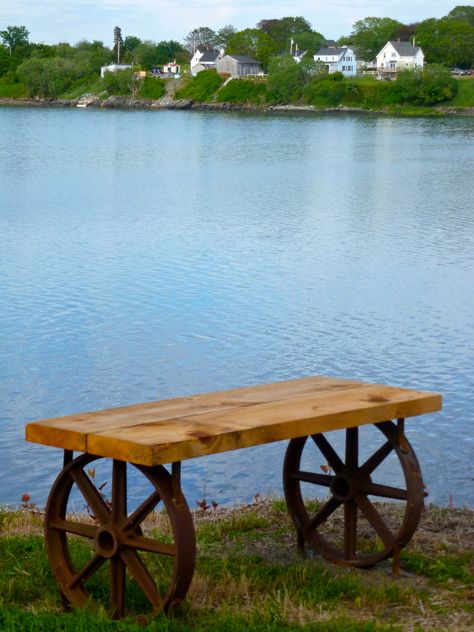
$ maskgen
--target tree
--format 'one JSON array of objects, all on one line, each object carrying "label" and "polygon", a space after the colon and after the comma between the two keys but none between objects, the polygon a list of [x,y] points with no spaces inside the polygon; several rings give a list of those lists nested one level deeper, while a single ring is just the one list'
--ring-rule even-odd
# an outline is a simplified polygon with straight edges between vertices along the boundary
[{"label": "tree", "polygon": [[0,36],[5,46],[9,49],[10,55],[11,55],[15,52],[16,48],[24,45],[28,44],[29,31],[27,30],[25,26],[7,26],[6,30],[0,31]]},{"label": "tree", "polygon": [[311,31],[309,32],[303,32],[294,34],[292,38],[294,43],[298,46],[298,50],[301,51],[306,50],[310,55],[314,55],[325,43],[325,38],[322,34],[315,31]]},{"label": "tree", "polygon": [[232,25],[227,25],[218,30],[216,35],[216,39],[215,44],[216,45],[227,47],[228,42],[231,37],[237,33],[237,29]]},{"label": "tree", "polygon": [[270,58],[278,53],[278,47],[268,34],[259,29],[250,29],[250,28],[238,32],[230,38],[227,49],[227,53],[241,54],[250,56],[261,62],[264,66],[268,65]]},{"label": "tree", "polygon": [[397,31],[403,26],[402,23],[390,18],[367,17],[354,23],[351,36],[352,42],[359,50],[359,56],[363,59],[370,60],[375,58],[378,53],[388,41],[396,38]]},{"label": "tree", "polygon": [[426,60],[431,63],[437,63],[453,67],[469,68],[474,65],[474,27],[467,22],[446,17],[439,19],[431,18],[420,23],[416,32],[416,42],[423,50]]},{"label": "tree", "polygon": [[309,33],[313,32],[311,25],[304,17],[299,16],[295,17],[285,17],[278,19],[261,20],[256,26],[268,35],[276,44],[278,51],[289,51],[290,45],[290,41],[296,34]]},{"label": "tree", "polygon": [[56,97],[65,91],[71,84],[75,80],[81,76],[82,72],[80,68],[71,60],[57,57],[51,58],[35,58],[33,57],[22,63],[17,69],[17,73],[19,77],[25,84],[31,96],[48,97]]},{"label": "tree", "polygon": [[193,55],[198,48],[212,48],[216,43],[217,34],[211,28],[203,26],[191,31],[184,39],[185,48]]},{"label": "tree", "polygon": [[141,43],[141,39],[135,36],[126,36],[123,43],[124,50],[131,52]]},{"label": "tree", "polygon": [[297,63],[290,54],[273,58],[269,65],[267,82],[269,95],[270,100],[280,103],[288,103],[299,101],[303,94],[303,87],[317,74],[317,63],[311,59],[305,62]]},{"label": "tree", "polygon": [[464,21],[474,27],[474,6],[458,5],[451,10],[446,17],[456,20],[460,21]]},{"label": "tree", "polygon": [[116,26],[114,29],[114,42],[113,51],[114,59],[117,59],[117,64],[120,64],[120,60],[123,52],[123,48],[124,44],[123,41],[120,27]]}]

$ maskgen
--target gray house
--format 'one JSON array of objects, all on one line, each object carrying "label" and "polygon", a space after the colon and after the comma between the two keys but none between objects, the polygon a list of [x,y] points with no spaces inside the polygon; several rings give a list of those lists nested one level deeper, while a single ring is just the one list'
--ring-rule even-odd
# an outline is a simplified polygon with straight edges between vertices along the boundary
[{"label": "gray house", "polygon": [[217,60],[217,72],[222,73],[229,74],[233,77],[238,77],[263,74],[262,63],[246,55],[232,55],[228,54]]}]

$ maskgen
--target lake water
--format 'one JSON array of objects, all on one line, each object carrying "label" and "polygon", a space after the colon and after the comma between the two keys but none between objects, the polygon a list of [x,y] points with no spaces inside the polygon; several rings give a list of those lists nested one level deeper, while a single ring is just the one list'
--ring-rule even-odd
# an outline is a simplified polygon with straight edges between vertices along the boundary
[{"label": "lake water", "polygon": [[[402,119],[365,116],[293,116],[192,112],[137,112],[0,108],[0,418],[0,503],[18,504],[23,491],[41,506],[62,463],[62,451],[24,442],[24,424],[32,419],[316,374],[366,379],[444,393],[444,412],[407,421],[407,431],[421,462],[431,502],[474,507],[474,118]],[[256,492],[281,494],[280,463],[286,446],[279,443],[187,462],[183,466],[184,488],[191,506],[204,495],[221,503],[248,502]]]}]

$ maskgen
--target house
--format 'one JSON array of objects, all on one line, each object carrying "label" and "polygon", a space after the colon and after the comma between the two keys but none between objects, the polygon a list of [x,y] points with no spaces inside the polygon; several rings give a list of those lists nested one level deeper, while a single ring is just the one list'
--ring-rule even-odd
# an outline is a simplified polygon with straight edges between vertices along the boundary
[{"label": "house", "polygon": [[163,73],[166,75],[176,75],[180,74],[180,66],[176,63],[176,59],[174,61],[163,65]]},{"label": "house", "polygon": [[223,74],[229,74],[233,77],[237,77],[257,75],[263,75],[262,63],[248,56],[235,54],[230,55],[228,54],[217,60],[217,72]]},{"label": "house", "polygon": [[396,79],[398,72],[409,69],[422,68],[424,64],[424,55],[420,47],[414,46],[411,42],[389,41],[385,45],[376,56],[378,78],[383,79]]},{"label": "house", "polygon": [[295,62],[300,63],[303,58],[307,52],[307,50],[299,51],[297,47],[293,54],[293,58]]},{"label": "house", "polygon": [[132,68],[132,66],[128,64],[118,64],[114,63],[106,66],[102,66],[100,74],[101,78],[103,78],[106,72],[115,72],[123,70]]},{"label": "house", "polygon": [[194,76],[203,70],[210,69],[216,70],[216,65],[219,58],[223,56],[223,49],[221,50],[216,49],[212,50],[201,50],[198,48],[191,59],[190,64],[191,74]]},{"label": "house", "polygon": [[322,63],[327,68],[328,74],[332,74],[336,72],[341,72],[344,76],[349,77],[355,76],[357,71],[356,64],[356,57],[353,49],[346,46],[340,47],[334,46],[321,48],[314,56],[314,60]]}]

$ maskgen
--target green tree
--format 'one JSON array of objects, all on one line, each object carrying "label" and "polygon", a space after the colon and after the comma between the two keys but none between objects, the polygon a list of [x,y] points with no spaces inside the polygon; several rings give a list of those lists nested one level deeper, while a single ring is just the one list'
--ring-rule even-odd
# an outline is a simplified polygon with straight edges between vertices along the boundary
[{"label": "green tree", "polygon": [[278,51],[289,51],[290,41],[293,36],[300,33],[308,33],[312,31],[311,24],[304,18],[300,16],[294,17],[289,16],[277,19],[262,20],[257,24],[257,28],[261,29],[265,33],[274,41],[277,47]]},{"label": "green tree", "polygon": [[250,56],[261,62],[264,66],[268,66],[270,60],[278,51],[278,47],[269,35],[264,32],[260,29],[253,29],[249,28],[238,32],[230,38],[226,52],[230,54],[241,54]]},{"label": "green tree", "polygon": [[290,103],[299,101],[303,94],[304,86],[313,79],[317,72],[317,64],[313,60],[303,61],[297,64],[291,55],[286,55],[273,58],[269,65],[268,72],[268,93],[270,101],[281,103]]},{"label": "green tree", "polygon": [[428,106],[450,100],[455,96],[457,89],[458,82],[453,78],[448,70],[441,66],[432,65],[422,69],[404,71],[399,74],[396,81],[391,84],[392,91],[397,97],[397,101],[401,103],[413,103],[417,105]]},{"label": "green tree", "polygon": [[131,52],[141,43],[141,39],[135,36],[126,36],[123,43],[124,49],[126,51]]},{"label": "green tree", "polygon": [[5,46],[9,49],[10,55],[12,55],[19,46],[23,46],[28,44],[29,31],[27,30],[25,26],[7,26],[6,30],[0,31],[0,36]]},{"label": "green tree", "polygon": [[354,23],[350,38],[359,51],[360,58],[368,60],[374,59],[383,46],[390,40],[395,39],[399,29],[403,27],[402,23],[390,18],[367,17]]},{"label": "green tree", "polygon": [[298,46],[298,50],[301,51],[306,50],[310,55],[314,55],[325,43],[325,38],[322,34],[315,31],[308,31],[295,34],[292,38],[294,42]]},{"label": "green tree", "polygon": [[460,21],[464,21],[474,27],[474,6],[458,5],[451,10],[447,15],[447,17],[456,20]]},{"label": "green tree", "polygon": [[446,17],[439,20],[432,18],[420,23],[416,31],[416,41],[423,51],[427,62],[442,64],[453,67],[469,68],[474,65],[474,27],[467,22]]},{"label": "green tree", "polygon": [[122,36],[120,27],[116,26],[114,29],[113,42],[114,40],[113,53],[114,58],[117,62],[119,65],[121,62],[124,50],[124,44]]},{"label": "green tree", "polygon": [[47,98],[55,98],[65,91],[77,79],[81,76],[81,69],[71,60],[57,57],[51,58],[36,58],[34,57],[22,63],[17,69],[17,73],[20,79],[26,86],[31,96],[37,96]]}]

